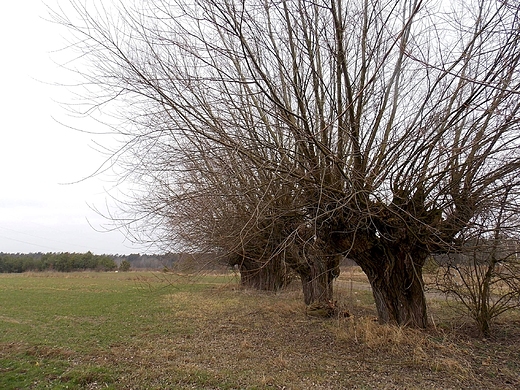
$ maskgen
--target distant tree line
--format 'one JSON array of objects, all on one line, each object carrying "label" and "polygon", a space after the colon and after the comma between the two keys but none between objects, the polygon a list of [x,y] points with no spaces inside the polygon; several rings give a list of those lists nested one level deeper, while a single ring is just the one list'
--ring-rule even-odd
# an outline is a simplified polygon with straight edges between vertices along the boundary
[{"label": "distant tree line", "polygon": [[116,270],[118,266],[112,257],[107,255],[95,255],[89,251],[86,253],[46,253],[12,254],[0,253],[0,273],[20,273],[30,271],[49,271],[68,272],[86,270],[109,271]]},{"label": "distant tree line", "polygon": [[119,267],[125,261],[130,264],[131,269],[157,269],[172,268],[175,263],[179,260],[180,254],[175,253],[161,254],[143,254],[135,253],[127,255],[120,255],[118,254],[111,256]]},{"label": "distant tree line", "polygon": [[129,263],[130,269],[165,270],[170,270],[176,272],[187,273],[210,272],[226,272],[235,266],[229,258],[218,253],[184,253],[149,254],[140,254],[120,255],[118,254],[111,256],[122,271],[122,263]]},{"label": "distant tree line", "polygon": [[50,271],[67,272],[87,270],[106,271],[140,269],[156,270],[173,269],[180,272],[191,272],[225,270],[230,268],[229,264],[214,261],[218,257],[214,254],[194,254],[178,253],[156,254],[136,254],[122,255],[118,254],[112,255],[95,255],[90,252],[84,253],[40,253],[42,252],[25,254],[0,253],[0,273],[20,273],[30,271]]}]

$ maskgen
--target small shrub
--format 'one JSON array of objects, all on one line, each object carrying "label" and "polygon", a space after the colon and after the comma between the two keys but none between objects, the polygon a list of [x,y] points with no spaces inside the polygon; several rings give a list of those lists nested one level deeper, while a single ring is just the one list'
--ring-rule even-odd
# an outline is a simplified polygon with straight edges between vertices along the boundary
[{"label": "small shrub", "polygon": [[126,260],[123,260],[120,265],[119,268],[120,271],[124,271],[125,272],[130,270],[131,266],[130,262]]}]

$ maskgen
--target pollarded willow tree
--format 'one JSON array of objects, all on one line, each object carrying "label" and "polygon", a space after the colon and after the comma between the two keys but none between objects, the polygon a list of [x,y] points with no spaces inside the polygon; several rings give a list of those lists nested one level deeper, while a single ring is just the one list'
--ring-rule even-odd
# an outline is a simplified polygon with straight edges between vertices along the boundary
[{"label": "pollarded willow tree", "polygon": [[156,0],[130,5],[126,2],[89,7],[73,0],[74,11],[55,18],[76,35],[75,46],[92,59],[92,67],[82,71],[87,83],[101,87],[104,98],[88,97],[97,105],[116,102],[124,121],[118,129],[127,136],[127,142],[118,153],[118,161],[149,188],[134,203],[140,220],[148,218],[167,241],[181,237],[191,243],[242,250],[246,257],[258,256],[258,244],[266,250],[261,265],[279,256],[301,276],[307,302],[325,302],[332,298],[332,280],[337,274],[337,253],[354,258],[368,276],[373,291],[380,321],[424,327],[428,324],[421,269],[429,253],[445,251],[456,245],[459,234],[487,204],[486,200],[504,193],[503,177],[520,178],[518,109],[519,9],[514,2],[481,0],[450,2],[450,6],[417,0],[242,1],[224,0]]},{"label": "pollarded willow tree", "polygon": [[[154,183],[155,192],[153,205],[154,209],[144,213],[156,217],[157,201],[162,205],[160,214],[175,236],[168,239],[192,244],[195,251],[217,252],[227,264],[239,268],[242,285],[264,290],[277,290],[284,287],[290,282],[292,273],[285,261],[284,252],[279,250],[283,245],[285,235],[285,223],[293,217],[287,210],[296,194],[290,190],[274,177],[272,171],[258,171],[233,151],[206,143],[203,156],[198,155],[197,151],[184,146],[183,150],[189,152],[182,162],[177,162],[176,167],[183,166],[182,178],[177,175],[173,186],[183,184],[182,192],[174,191],[169,183]],[[136,208],[142,212],[150,205],[149,199],[144,199],[143,203]]]}]

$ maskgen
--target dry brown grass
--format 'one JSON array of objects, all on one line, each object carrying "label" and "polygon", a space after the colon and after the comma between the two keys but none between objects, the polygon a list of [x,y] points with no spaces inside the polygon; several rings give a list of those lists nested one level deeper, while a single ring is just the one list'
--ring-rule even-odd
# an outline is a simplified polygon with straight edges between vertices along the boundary
[{"label": "dry brown grass", "polygon": [[[520,384],[517,370],[520,366],[519,352],[504,340],[482,342],[467,336],[462,332],[439,327],[423,331],[392,326],[380,326],[371,315],[364,315],[372,309],[361,301],[351,305],[352,316],[345,319],[319,320],[307,317],[298,291],[273,294],[239,290],[232,286],[212,288],[202,293],[176,293],[164,297],[165,322],[185,330],[172,334],[168,332],[140,340],[130,351],[115,349],[113,358],[129,355],[133,356],[126,365],[127,376],[119,382],[128,389],[138,383],[152,387],[193,388],[266,389],[345,389],[349,388],[370,389],[463,389],[518,388]],[[517,331],[509,341],[519,341],[520,335]]]},{"label": "dry brown grass", "polygon": [[[67,348],[36,347],[24,342],[4,346],[4,356],[25,353],[35,360],[56,359],[65,361],[68,368],[57,380],[79,383],[81,388],[145,389],[513,389],[520,388],[520,352],[518,346],[520,339],[520,315],[512,314],[499,326],[496,338],[489,340],[474,339],[469,325],[451,313],[443,301],[430,301],[430,313],[436,322],[427,331],[380,325],[375,321],[375,311],[370,291],[363,286],[359,289],[350,277],[360,283],[362,276],[354,272],[351,277],[346,272],[337,283],[338,304],[348,307],[350,318],[320,319],[307,317],[298,286],[281,293],[266,293],[241,289],[229,279],[216,277],[204,280],[205,284],[186,287],[184,279],[167,280],[153,275],[140,275],[133,283],[149,297],[146,306],[155,308],[153,321],[145,321],[123,339],[77,352],[74,346]],[[138,318],[149,311],[137,305],[131,314]]]}]

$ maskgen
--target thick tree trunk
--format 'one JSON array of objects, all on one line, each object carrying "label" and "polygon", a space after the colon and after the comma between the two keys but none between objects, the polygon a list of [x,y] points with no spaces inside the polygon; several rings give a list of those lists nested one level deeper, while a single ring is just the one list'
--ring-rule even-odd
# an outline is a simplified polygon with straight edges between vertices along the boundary
[{"label": "thick tree trunk", "polygon": [[405,259],[390,259],[383,263],[376,264],[372,262],[369,264],[363,264],[362,267],[367,275],[371,285],[378,315],[379,323],[386,323],[423,328],[427,327],[427,318],[426,301],[424,291],[424,284],[422,278],[422,264],[425,262],[413,262],[411,256],[407,254]]},{"label": "thick tree trunk", "polygon": [[241,279],[241,285],[245,287],[259,290],[272,291],[277,291],[287,286],[291,280],[290,270],[280,258],[274,258],[263,263],[249,260],[243,260],[237,263]]},{"label": "thick tree trunk", "polygon": [[333,280],[339,276],[339,266],[334,258],[319,257],[314,259],[307,264],[307,266],[299,268],[298,273],[302,283],[302,288],[304,296],[304,301],[307,306],[307,314],[312,316],[325,317],[331,317],[337,314],[337,308],[333,300]]},{"label": "thick tree trunk", "polygon": [[264,267],[258,267],[255,269],[247,269],[244,267],[240,268],[241,285],[245,287],[259,290],[274,291],[278,291],[287,285],[287,279],[286,275],[278,272],[276,273],[272,273]]},{"label": "thick tree trunk", "polygon": [[300,275],[304,297],[304,301],[306,305],[315,304],[328,304],[333,298],[333,277],[332,279],[330,273],[326,268],[324,264],[313,262],[305,272],[301,272]]},{"label": "thick tree trunk", "polygon": [[307,314],[312,315],[325,317],[334,315],[336,310],[333,300],[333,280],[339,276],[340,272],[339,264],[340,256],[327,253],[323,248],[323,242],[319,241],[310,245],[307,243],[296,244],[286,248],[285,258],[288,264],[291,268],[301,279],[304,301],[307,306]]}]

